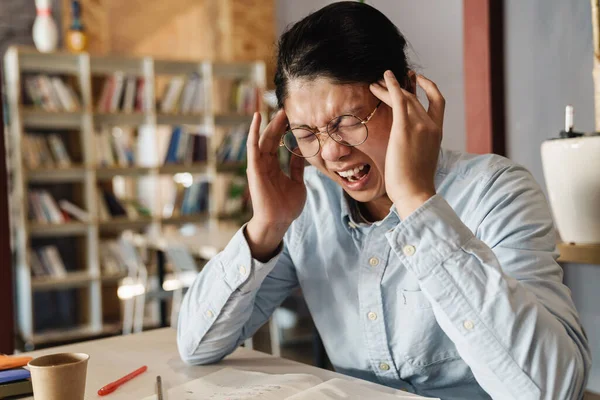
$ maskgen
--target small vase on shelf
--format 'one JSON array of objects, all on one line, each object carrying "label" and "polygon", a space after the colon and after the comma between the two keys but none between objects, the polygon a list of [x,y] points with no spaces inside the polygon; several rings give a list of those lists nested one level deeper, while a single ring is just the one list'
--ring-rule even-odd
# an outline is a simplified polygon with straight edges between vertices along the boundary
[{"label": "small vase on shelf", "polygon": [[46,53],[55,51],[58,43],[58,30],[55,22],[51,14],[51,7],[50,0],[35,0],[37,15],[33,25],[33,29],[32,34],[34,43],[38,51]]},{"label": "small vase on shelf", "polygon": [[86,50],[87,46],[87,36],[85,32],[84,28],[81,22],[81,5],[79,0],[72,0],[71,4],[72,16],[72,22],[70,27],[66,34],[65,41],[68,50],[72,52],[81,52]]}]

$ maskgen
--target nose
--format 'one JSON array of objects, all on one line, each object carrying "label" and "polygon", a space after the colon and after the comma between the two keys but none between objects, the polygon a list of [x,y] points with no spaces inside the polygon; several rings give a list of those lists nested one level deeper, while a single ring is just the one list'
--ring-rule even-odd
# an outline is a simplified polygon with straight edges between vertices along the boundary
[{"label": "nose", "polygon": [[319,136],[319,138],[321,145],[321,157],[326,161],[330,161],[335,162],[348,155],[349,155],[352,150],[351,147],[343,145],[330,138],[327,134]]}]

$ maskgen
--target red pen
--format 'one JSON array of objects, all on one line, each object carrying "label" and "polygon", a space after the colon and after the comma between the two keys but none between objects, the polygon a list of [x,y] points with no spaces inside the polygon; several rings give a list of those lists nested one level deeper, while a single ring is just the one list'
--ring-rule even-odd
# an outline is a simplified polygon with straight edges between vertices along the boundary
[{"label": "red pen", "polygon": [[103,396],[109,394],[113,392],[120,386],[130,380],[139,375],[147,370],[147,366],[142,366],[142,367],[119,379],[106,385],[98,390],[98,395]]}]

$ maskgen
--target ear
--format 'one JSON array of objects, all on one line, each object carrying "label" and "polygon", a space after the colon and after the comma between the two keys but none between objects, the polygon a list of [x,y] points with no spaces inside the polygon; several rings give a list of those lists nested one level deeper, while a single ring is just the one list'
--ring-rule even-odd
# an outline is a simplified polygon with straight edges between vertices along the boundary
[{"label": "ear", "polygon": [[417,75],[415,71],[413,70],[409,70],[407,74],[406,81],[406,86],[405,90],[409,91],[411,93],[416,95],[416,89],[417,85],[416,81]]}]

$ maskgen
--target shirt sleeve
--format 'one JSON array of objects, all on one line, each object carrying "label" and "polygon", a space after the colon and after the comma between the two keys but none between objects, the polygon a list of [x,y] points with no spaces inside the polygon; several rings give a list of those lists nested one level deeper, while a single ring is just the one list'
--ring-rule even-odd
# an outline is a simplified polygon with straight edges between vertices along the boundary
[{"label": "shirt sleeve", "polygon": [[298,284],[296,273],[288,251],[285,238],[279,253],[266,263],[253,259],[244,234],[245,226],[237,232],[224,250],[210,260],[197,277],[183,299],[179,314],[177,333],[178,350],[183,360],[190,364],[204,364],[218,361],[235,350],[243,341],[254,334],[256,330],[266,322],[273,312]]},{"label": "shirt sleeve", "polygon": [[591,364],[590,349],[568,288],[562,284],[562,270],[556,262],[555,233],[551,216],[543,193],[527,171],[517,165],[502,168],[482,181],[481,195],[473,207],[475,234],[471,231],[442,197],[437,194],[386,235],[393,251],[404,265],[417,277],[422,290],[431,303],[438,324],[455,344],[460,355],[470,367],[479,384],[494,398],[535,399],[573,399],[582,397]]}]

